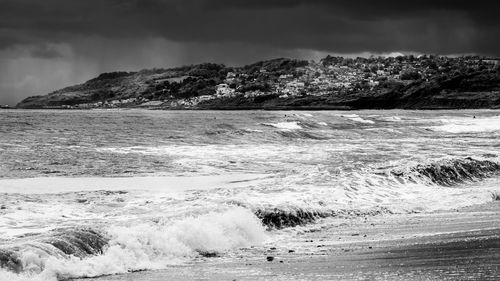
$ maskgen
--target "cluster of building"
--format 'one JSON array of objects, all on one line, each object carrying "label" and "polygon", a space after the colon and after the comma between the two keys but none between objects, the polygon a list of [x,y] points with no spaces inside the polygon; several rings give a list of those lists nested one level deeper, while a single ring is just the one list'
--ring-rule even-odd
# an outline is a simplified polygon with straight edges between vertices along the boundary
[{"label": "cluster of building", "polygon": [[[416,80],[429,80],[436,76],[470,72],[498,67],[500,63],[498,59],[482,59],[478,57],[460,57],[456,58],[446,57],[422,56],[417,57],[411,56],[403,56],[392,58],[365,58],[349,59],[338,57],[334,58],[328,57],[318,62],[309,62],[307,66],[297,68],[293,73],[281,74],[275,81],[270,81],[271,89],[267,91],[251,91],[241,92],[238,87],[230,87],[234,82],[246,79],[248,75],[229,72],[223,84],[218,85],[214,98],[232,97],[239,95],[246,97],[253,97],[272,94],[284,98],[305,95],[328,95],[342,93],[349,93],[361,89],[372,89],[385,81],[394,81],[402,83],[410,83]],[[265,69],[261,69],[260,73],[266,73]]]},{"label": "cluster of building", "polygon": [[84,103],[73,105],[62,105],[61,108],[66,109],[83,109],[104,108],[116,108],[125,107],[128,105],[134,105],[138,103],[139,102],[145,103],[149,102],[149,100],[140,98],[128,98],[130,99],[125,99],[113,100],[103,101],[92,103]]},{"label": "cluster of building", "polygon": [[[245,72],[244,68],[236,68],[229,71],[221,82],[215,86],[214,93],[184,98],[177,98],[173,96],[162,95],[159,100],[155,98],[149,99],[142,97],[102,101],[94,103],[85,103],[74,105],[66,105],[62,108],[78,108],[82,109],[97,108],[140,107],[154,107],[189,108],[196,107],[198,104],[216,99],[225,99],[239,97],[250,99],[261,96],[272,95],[281,98],[288,98],[307,95],[319,96],[328,95],[348,94],[360,90],[370,90],[387,81],[395,81],[401,83],[411,83],[416,80],[428,80],[440,75],[453,75],[457,73],[465,73],[498,67],[500,62],[495,59],[487,59],[476,57],[461,57],[457,58],[425,56],[407,56],[384,58],[351,58],[333,57],[329,56],[318,62],[310,62],[302,66],[280,70],[268,71],[265,67],[252,72]],[[181,83],[183,80],[169,82]]]}]

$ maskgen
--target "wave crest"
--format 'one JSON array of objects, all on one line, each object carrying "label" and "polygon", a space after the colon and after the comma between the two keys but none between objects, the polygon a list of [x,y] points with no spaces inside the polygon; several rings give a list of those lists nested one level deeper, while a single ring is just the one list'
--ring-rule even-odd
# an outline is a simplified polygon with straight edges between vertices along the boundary
[{"label": "wave crest", "polygon": [[302,226],[316,221],[319,219],[331,217],[345,217],[368,216],[378,215],[383,213],[387,214],[392,212],[385,208],[379,207],[365,210],[358,210],[354,209],[348,210],[343,209],[339,210],[332,210],[324,209],[326,210],[304,209],[300,208],[282,209],[277,208],[259,209],[255,211],[255,215],[261,220],[264,225],[270,229],[281,229],[289,227]]},{"label": "wave crest", "polygon": [[293,210],[283,210],[275,208],[273,209],[260,209],[255,212],[256,215],[262,222],[266,227],[271,228],[281,229],[287,227],[294,227],[300,225],[304,225],[308,223],[312,223],[319,218],[324,218],[332,215],[330,212],[322,212],[311,210],[305,210],[301,209]]},{"label": "wave crest", "polygon": [[20,272],[28,270],[32,270],[35,262],[37,267],[43,267],[43,260],[50,257],[63,258],[67,258],[71,256],[79,258],[83,258],[95,255],[102,254],[109,240],[104,234],[90,228],[78,228],[76,229],[61,229],[55,230],[46,235],[37,237],[30,237],[31,241],[17,245],[0,249],[0,267],[15,272]]},{"label": "wave crest", "polygon": [[401,177],[405,177],[413,181],[417,181],[422,178],[424,178],[436,184],[444,186],[450,186],[468,181],[474,181],[500,174],[500,165],[496,162],[488,160],[480,160],[469,157],[459,159],[451,159],[441,160],[433,163],[425,164],[420,164],[410,168],[408,172],[396,171],[392,171],[392,174]]},{"label": "wave crest", "polygon": [[92,255],[102,254],[104,248],[107,244],[109,240],[107,237],[95,230],[90,228],[84,228],[80,229],[61,230],[59,235],[55,235],[44,242],[53,246],[68,255],[73,255],[79,257],[84,257]]}]

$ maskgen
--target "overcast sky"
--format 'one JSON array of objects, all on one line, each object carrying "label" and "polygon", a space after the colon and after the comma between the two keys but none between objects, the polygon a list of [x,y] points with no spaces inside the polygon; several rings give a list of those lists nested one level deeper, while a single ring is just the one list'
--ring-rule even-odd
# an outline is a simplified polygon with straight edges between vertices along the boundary
[{"label": "overcast sky", "polygon": [[500,57],[500,1],[424,0],[405,1],[399,0],[245,0],[0,0],[0,104],[14,104],[27,96],[43,94],[70,85],[83,82],[103,72],[121,70],[136,70],[155,67],[167,67],[204,62],[217,62],[229,65],[239,65],[276,57],[319,59],[327,54],[348,55],[400,52],[446,54],[476,54]]}]

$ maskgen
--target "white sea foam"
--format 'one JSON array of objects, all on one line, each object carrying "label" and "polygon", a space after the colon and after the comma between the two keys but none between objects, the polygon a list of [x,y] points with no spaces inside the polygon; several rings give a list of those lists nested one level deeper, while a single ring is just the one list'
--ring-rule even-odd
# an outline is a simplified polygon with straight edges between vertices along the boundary
[{"label": "white sea foam", "polygon": [[296,122],[287,122],[269,123],[262,123],[262,125],[267,126],[273,127],[284,130],[295,130],[302,129],[298,122],[294,121]]},{"label": "white sea foam", "polygon": [[374,121],[365,119],[356,114],[348,114],[346,115],[340,115],[341,117],[349,119],[356,122],[369,124],[373,124],[375,123]]},{"label": "white sea foam", "polygon": [[471,117],[463,118],[441,119],[442,125],[433,126],[429,128],[435,131],[441,131],[449,133],[470,133],[487,132],[500,131],[500,116],[496,116],[492,117],[483,117],[473,118]]},{"label": "white sea foam", "polygon": [[242,129],[246,132],[253,133],[251,132],[261,133],[264,131],[256,129],[244,128],[246,129]]}]

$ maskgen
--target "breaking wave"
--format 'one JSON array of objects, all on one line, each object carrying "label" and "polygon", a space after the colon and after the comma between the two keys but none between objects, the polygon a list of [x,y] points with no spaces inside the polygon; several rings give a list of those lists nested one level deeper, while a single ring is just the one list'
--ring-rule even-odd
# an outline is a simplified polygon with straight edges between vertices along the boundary
[{"label": "breaking wave", "polygon": [[144,223],[132,226],[114,226],[102,231],[90,229],[66,230],[60,230],[38,239],[30,237],[30,242],[21,243],[7,247],[0,248],[0,280],[63,280],[71,278],[92,277],[151,269],[160,269],[168,265],[176,264],[197,256],[214,256],[219,252],[259,244],[266,238],[265,230],[258,218],[249,210],[243,208],[235,207],[222,212],[215,212],[195,217],[188,217],[174,221]]},{"label": "breaking wave", "polygon": [[215,257],[228,250],[261,244],[267,237],[266,230],[280,229],[305,225],[326,217],[350,217],[390,213],[388,209],[381,208],[366,210],[320,210],[297,208],[282,209],[274,208],[252,210],[242,207],[231,207],[225,211],[190,217],[172,221],[159,219],[154,222],[147,222],[131,226],[114,226],[103,229],[82,228],[74,229],[59,229],[39,237],[33,236],[25,237],[30,241],[16,243],[15,245],[0,247],[0,280],[25,281],[41,280],[46,281],[66,280],[73,278],[87,278],[145,270],[163,269],[167,266],[183,263],[197,257]]},{"label": "breaking wave", "polygon": [[319,219],[331,217],[347,217],[364,216],[371,215],[369,216],[391,213],[391,211],[385,208],[378,208],[366,210],[357,210],[353,209],[349,210],[320,210],[296,208],[288,209],[287,210],[278,208],[271,208],[267,209],[259,209],[254,213],[268,229],[281,229],[289,227],[302,226],[316,221]]},{"label": "breaking wave", "polygon": [[296,210],[284,210],[276,208],[271,209],[266,209],[264,210],[260,209],[255,212],[256,216],[261,220],[263,224],[269,228],[274,228],[279,229],[287,227],[292,227],[300,225],[304,225],[315,221],[319,218],[323,218],[327,217],[332,216],[332,212],[323,212],[319,211],[298,209]]},{"label": "breaking wave", "polygon": [[407,171],[393,170],[392,173],[397,176],[406,178],[413,181],[420,181],[421,179],[425,179],[435,184],[446,186],[450,186],[468,181],[473,181],[482,179],[500,174],[500,164],[494,161],[488,160],[480,160],[469,157],[458,159],[449,159],[441,160],[431,163],[425,164],[421,164],[411,167]]}]

